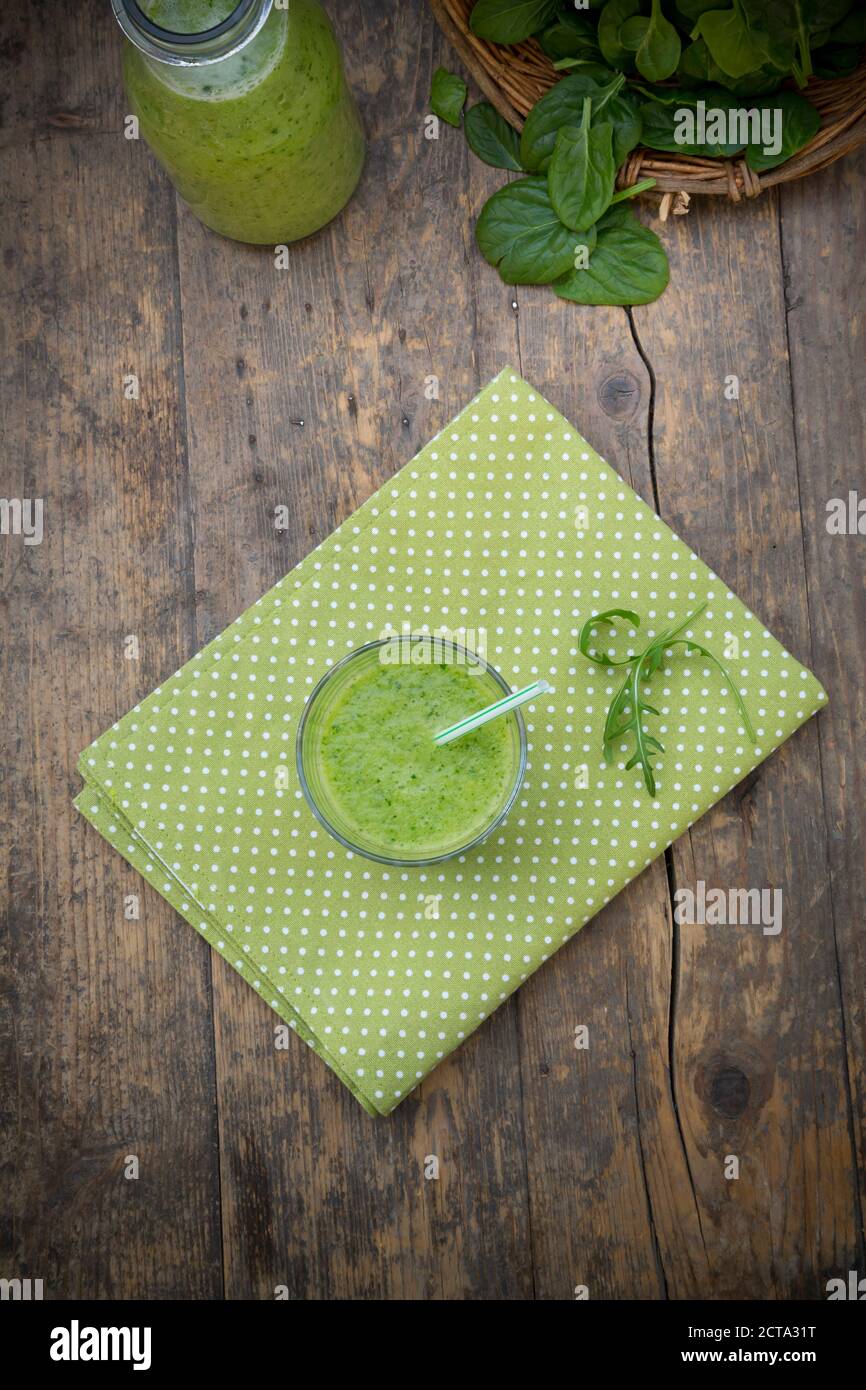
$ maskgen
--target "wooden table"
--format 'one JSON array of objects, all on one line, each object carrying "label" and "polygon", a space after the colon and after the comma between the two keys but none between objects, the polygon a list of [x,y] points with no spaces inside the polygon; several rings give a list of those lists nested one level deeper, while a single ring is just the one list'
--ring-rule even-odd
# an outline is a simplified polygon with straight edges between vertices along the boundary
[{"label": "wooden table", "polygon": [[[5,7],[2,18],[4,496],[44,498],[43,543],[0,537],[3,625],[2,1245],[0,1275],[43,1277],[46,1297],[271,1298],[280,1285],[294,1298],[568,1299],[584,1284],[593,1298],[824,1298],[827,1278],[866,1268],[864,1249],[864,665],[866,538],[827,533],[827,500],[864,492],[864,154],[740,209],[711,198],[660,229],[672,263],[671,287],[656,305],[634,311],[576,308],[542,290],[506,288],[475,251],[472,219],[501,176],[473,159],[455,130],[424,139],[431,71],[452,59],[422,0],[331,0],[370,139],[364,183],[344,216],[275,269],[273,254],[220,241],[183,209],[142,143],[124,139],[119,35],[105,3],[88,0],[57,13],[36,2]],[[78,751],[269,587],[364,500],[508,362],[533,381],[828,686],[832,703],[562,949],[388,1120],[372,1120],[302,1044],[275,1052],[272,1013],[73,811]],[[785,927],[775,939],[749,928],[676,927],[671,893],[702,878],[708,885],[782,888]],[[591,1051],[574,1049],[574,1028],[591,1025]],[[439,1180],[424,1179],[426,1156],[439,1157]],[[739,1157],[739,1179],[725,1178],[726,1155]],[[274,528],[277,506],[288,507],[290,529]],[[140,398],[127,400],[123,380],[135,374]]]}]

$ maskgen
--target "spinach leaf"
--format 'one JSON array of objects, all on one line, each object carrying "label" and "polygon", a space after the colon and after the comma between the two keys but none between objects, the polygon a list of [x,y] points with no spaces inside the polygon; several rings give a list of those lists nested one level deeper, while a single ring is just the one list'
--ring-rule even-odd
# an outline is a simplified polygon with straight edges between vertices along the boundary
[{"label": "spinach leaf", "polygon": [[746,153],[746,160],[750,168],[758,172],[776,167],[804,147],[819,131],[821,124],[819,113],[806,98],[795,92],[785,91],[751,104],[762,110],[781,110],[782,134],[781,148],[777,154],[764,154],[762,144],[749,144]]},{"label": "spinach leaf", "polygon": [[631,90],[645,97],[647,101],[657,104],[675,107],[682,106],[695,107],[698,100],[706,97],[706,91],[682,87],[656,87],[636,81],[631,84]]},{"label": "spinach leaf", "polygon": [[605,65],[596,61],[580,58],[568,58],[558,60],[553,64],[556,69],[572,67],[579,68],[581,77],[590,79],[596,87],[602,87],[610,84],[618,75]]},{"label": "spinach leaf", "polygon": [[764,53],[757,40],[753,35],[740,0],[733,0],[733,8],[729,10],[712,10],[702,14],[691,36],[703,39],[712,58],[722,71],[735,79],[760,68],[764,61]]},{"label": "spinach leaf", "polygon": [[454,126],[459,127],[462,109],[467,96],[467,86],[463,79],[440,66],[435,72],[432,79],[430,103],[431,109],[437,116]]},{"label": "spinach leaf", "polygon": [[665,17],[661,8],[661,0],[652,0],[652,9],[648,27],[637,51],[635,61],[638,72],[649,81],[658,82],[665,80],[675,72],[680,59],[681,49],[681,40],[675,28]]},{"label": "spinach leaf", "polygon": [[827,43],[813,54],[813,71],[815,76],[826,79],[852,75],[860,64],[861,44],[849,44]]},{"label": "spinach leaf", "polygon": [[596,225],[597,237],[613,229],[631,229],[636,226],[643,229],[643,225],[639,221],[626,200],[620,199],[617,203],[615,201]]},{"label": "spinach leaf", "polygon": [[685,29],[692,27],[705,11],[718,9],[723,0],[676,0],[675,7],[681,21],[681,27]]},{"label": "spinach leaf", "polygon": [[[621,91],[614,95],[605,97],[603,93],[597,100],[593,99],[594,109],[603,113],[604,119],[613,127],[613,155],[617,168],[622,164],[629,153],[640,143],[641,131],[641,121],[639,105],[631,92]],[[578,64],[583,75],[587,65],[582,65],[579,60],[561,60],[561,62]],[[540,168],[549,167],[549,158],[545,158]],[[555,144],[556,130],[552,135]],[[572,118],[579,122],[581,117]]]},{"label": "spinach leaf", "polygon": [[700,38],[683,47],[676,75],[681,80],[693,80],[697,82],[719,83],[724,75],[712,58],[704,40]]},{"label": "spinach leaf", "polygon": [[715,69],[715,76],[712,80],[716,81],[725,87],[728,91],[746,98],[777,91],[785,77],[769,63],[765,65],[738,78],[731,77],[719,69]]},{"label": "spinach leaf", "polygon": [[745,96],[765,94],[777,90],[785,75],[768,63],[738,78],[733,78],[719,67],[712,58],[703,39],[699,38],[684,48],[677,72],[678,78],[683,82],[694,82],[722,85],[728,90]]},{"label": "spinach leaf", "polygon": [[851,7],[851,0],[739,0],[748,19],[753,35],[769,61],[785,72],[792,72],[799,85],[803,87],[813,71],[812,54],[812,43],[846,18]]},{"label": "spinach leaf", "polygon": [[[776,0],[742,0],[743,8],[756,42],[761,49],[765,60],[787,73],[792,73],[797,60],[798,28],[792,9],[787,0],[780,0],[777,6]],[[775,6],[779,12],[774,16],[767,15]]]},{"label": "spinach leaf", "polygon": [[849,45],[862,44],[866,43],[866,7],[857,9],[853,9],[831,29],[828,37],[831,44]]},{"label": "spinach leaf", "polygon": [[573,302],[590,305],[631,305],[648,303],[658,298],[667,286],[669,278],[669,264],[664,250],[656,234],[639,222],[626,204],[620,204],[608,210],[597,225],[597,243],[587,269],[572,270],[553,285],[557,295]]},{"label": "spinach leaf", "polygon": [[622,91],[609,99],[603,106],[603,119],[613,127],[613,155],[615,164],[618,169],[629,153],[641,142],[642,123],[638,101],[629,93]]},{"label": "spinach leaf", "polygon": [[577,251],[582,249],[589,255],[594,249],[597,243],[597,225],[593,225],[580,235],[576,241],[575,250],[575,262],[577,259]]},{"label": "spinach leaf", "polygon": [[528,114],[521,137],[521,161],[526,169],[545,171],[551,158],[558,131],[564,125],[580,126],[583,115],[583,103],[586,96],[592,97],[592,113],[597,118],[605,106],[618,93],[624,82],[622,75],[600,67],[596,73],[606,75],[606,82],[587,66],[563,78],[540,99]]},{"label": "spinach leaf", "polygon": [[601,58],[598,45],[596,29],[592,22],[584,16],[564,11],[555,22],[536,36],[543,51],[553,61],[565,58],[581,58],[588,57],[597,61]]},{"label": "spinach leaf", "polygon": [[656,179],[648,177],[615,193],[611,201],[611,206],[640,195],[642,193],[649,190],[656,185]]},{"label": "spinach leaf", "polygon": [[624,21],[619,30],[619,41],[622,47],[630,54],[636,54],[648,31],[650,24],[650,18],[640,15],[636,15]]},{"label": "spinach leaf", "polygon": [[591,123],[591,97],[584,100],[583,118],[580,128],[566,126],[559,130],[548,173],[548,186],[551,202],[560,220],[574,231],[582,232],[595,224],[609,206],[613,197],[616,172],[612,149],[612,128],[606,121],[596,126]]},{"label": "spinach leaf", "polygon": [[[745,141],[730,143],[712,138],[715,134],[711,126],[712,112],[720,110],[724,113],[726,124],[729,110],[742,110],[741,104],[734,102],[730,94],[722,89],[672,89],[665,93],[665,101],[655,100],[645,103],[641,109],[643,125],[642,143],[652,149],[711,158],[729,157],[743,149]],[[698,101],[704,102],[708,128],[704,133],[711,138],[701,141],[698,137],[700,133],[696,127],[693,141],[677,139],[677,134],[687,131],[683,112],[688,109],[696,111]]]},{"label": "spinach leaf", "polygon": [[470,15],[470,27],[475,34],[482,38],[505,44],[513,44],[529,37],[553,19],[558,8],[558,0],[477,0]]},{"label": "spinach leaf", "polygon": [[483,208],[476,224],[476,239],[480,250],[489,263],[498,267],[501,278],[508,284],[544,284],[558,279],[575,264],[576,234],[561,222],[550,201],[546,177],[529,177],[510,183],[492,195]]},{"label": "spinach leaf", "polygon": [[620,30],[626,21],[640,12],[640,0],[608,0],[600,16],[598,28],[598,42],[603,55],[611,66],[625,71],[633,67],[633,56],[620,40]]},{"label": "spinach leaf", "polygon": [[593,66],[597,66],[597,58],[593,58],[581,56],[571,56],[552,60],[552,65],[557,72]]},{"label": "spinach leaf", "polygon": [[518,134],[490,103],[482,102],[470,108],[465,114],[464,125],[467,142],[475,155],[489,165],[522,172],[520,160],[520,140]]},{"label": "spinach leaf", "polygon": [[720,106],[726,108],[732,104],[730,93],[720,86],[706,86],[701,88],[681,87],[656,87],[644,83],[634,82],[631,89],[640,94],[654,104],[675,108],[682,107],[696,108],[699,101],[703,101],[707,109]]}]

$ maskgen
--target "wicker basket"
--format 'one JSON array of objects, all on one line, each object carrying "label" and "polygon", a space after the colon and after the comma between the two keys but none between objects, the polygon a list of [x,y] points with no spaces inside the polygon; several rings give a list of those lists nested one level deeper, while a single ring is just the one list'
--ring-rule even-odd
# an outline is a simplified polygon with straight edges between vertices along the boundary
[{"label": "wicker basket", "polygon": [[[759,194],[764,188],[796,179],[823,168],[866,141],[866,63],[849,77],[830,80],[811,79],[806,92],[822,117],[822,128],[809,144],[781,165],[758,176],[741,158],[722,160],[677,155],[636,148],[619,172],[618,187],[629,186],[644,177],[654,177],[657,191],[727,195],[734,203]],[[475,36],[468,27],[474,0],[430,0],[435,17],[484,94],[504,117],[518,129],[537,99],[562,76],[533,39],[512,46],[496,45]]]}]

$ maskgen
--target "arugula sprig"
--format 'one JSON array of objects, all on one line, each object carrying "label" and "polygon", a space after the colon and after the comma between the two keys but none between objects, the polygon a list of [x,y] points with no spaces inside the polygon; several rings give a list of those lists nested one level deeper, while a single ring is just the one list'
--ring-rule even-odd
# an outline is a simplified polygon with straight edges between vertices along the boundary
[{"label": "arugula sprig", "polygon": [[652,759],[665,748],[645,727],[646,715],[659,716],[659,712],[644,698],[644,686],[660,667],[667,653],[676,646],[684,646],[686,655],[698,652],[718,670],[732,693],[751,742],[756,743],[756,736],[742,697],[727,669],[709,649],[693,638],[681,636],[708,606],[706,599],[685,618],[654,637],[643,650],[618,660],[592,648],[593,633],[601,626],[615,630],[615,618],[624,619],[637,629],[642,624],[639,615],[631,610],[611,609],[590,617],[582,626],[579,636],[579,651],[590,661],[605,668],[628,667],[625,677],[610,705],[603,732],[603,754],[607,765],[613,764],[616,747],[624,737],[634,737],[634,751],[626,765],[626,771],[640,765],[647,791],[654,798],[657,793]]}]

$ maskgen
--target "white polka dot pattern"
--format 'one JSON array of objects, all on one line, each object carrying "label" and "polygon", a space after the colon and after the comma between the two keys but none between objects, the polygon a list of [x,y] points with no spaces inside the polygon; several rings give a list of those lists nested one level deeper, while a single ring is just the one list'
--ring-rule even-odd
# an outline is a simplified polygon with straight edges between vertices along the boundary
[{"label": "white polka dot pattern", "polygon": [[[79,765],[87,785],[75,803],[94,825],[328,1062],[371,1114],[386,1114],[536,968],[697,818],[816,711],[827,698],[819,685],[538,393],[507,368],[399,474],[237,621],[86,750]],[[488,657],[516,687],[546,675],[556,694],[528,711],[529,768],[521,796],[500,831],[472,854],[426,870],[389,869],[349,854],[315,822],[296,784],[294,738],[305,699],[326,668],[352,648],[404,624],[417,633],[438,628],[485,630]],[[656,761],[657,797],[652,801],[626,757],[608,768],[601,757],[603,723],[617,680],[579,655],[576,634],[591,613],[613,607],[633,608],[643,617],[642,641],[706,599],[710,602],[694,635],[726,659],[757,728],[757,746],[748,741],[729,692],[703,659],[676,656],[653,677],[651,702],[660,711],[653,730],[668,750]],[[439,918],[427,915],[437,894]]]}]

